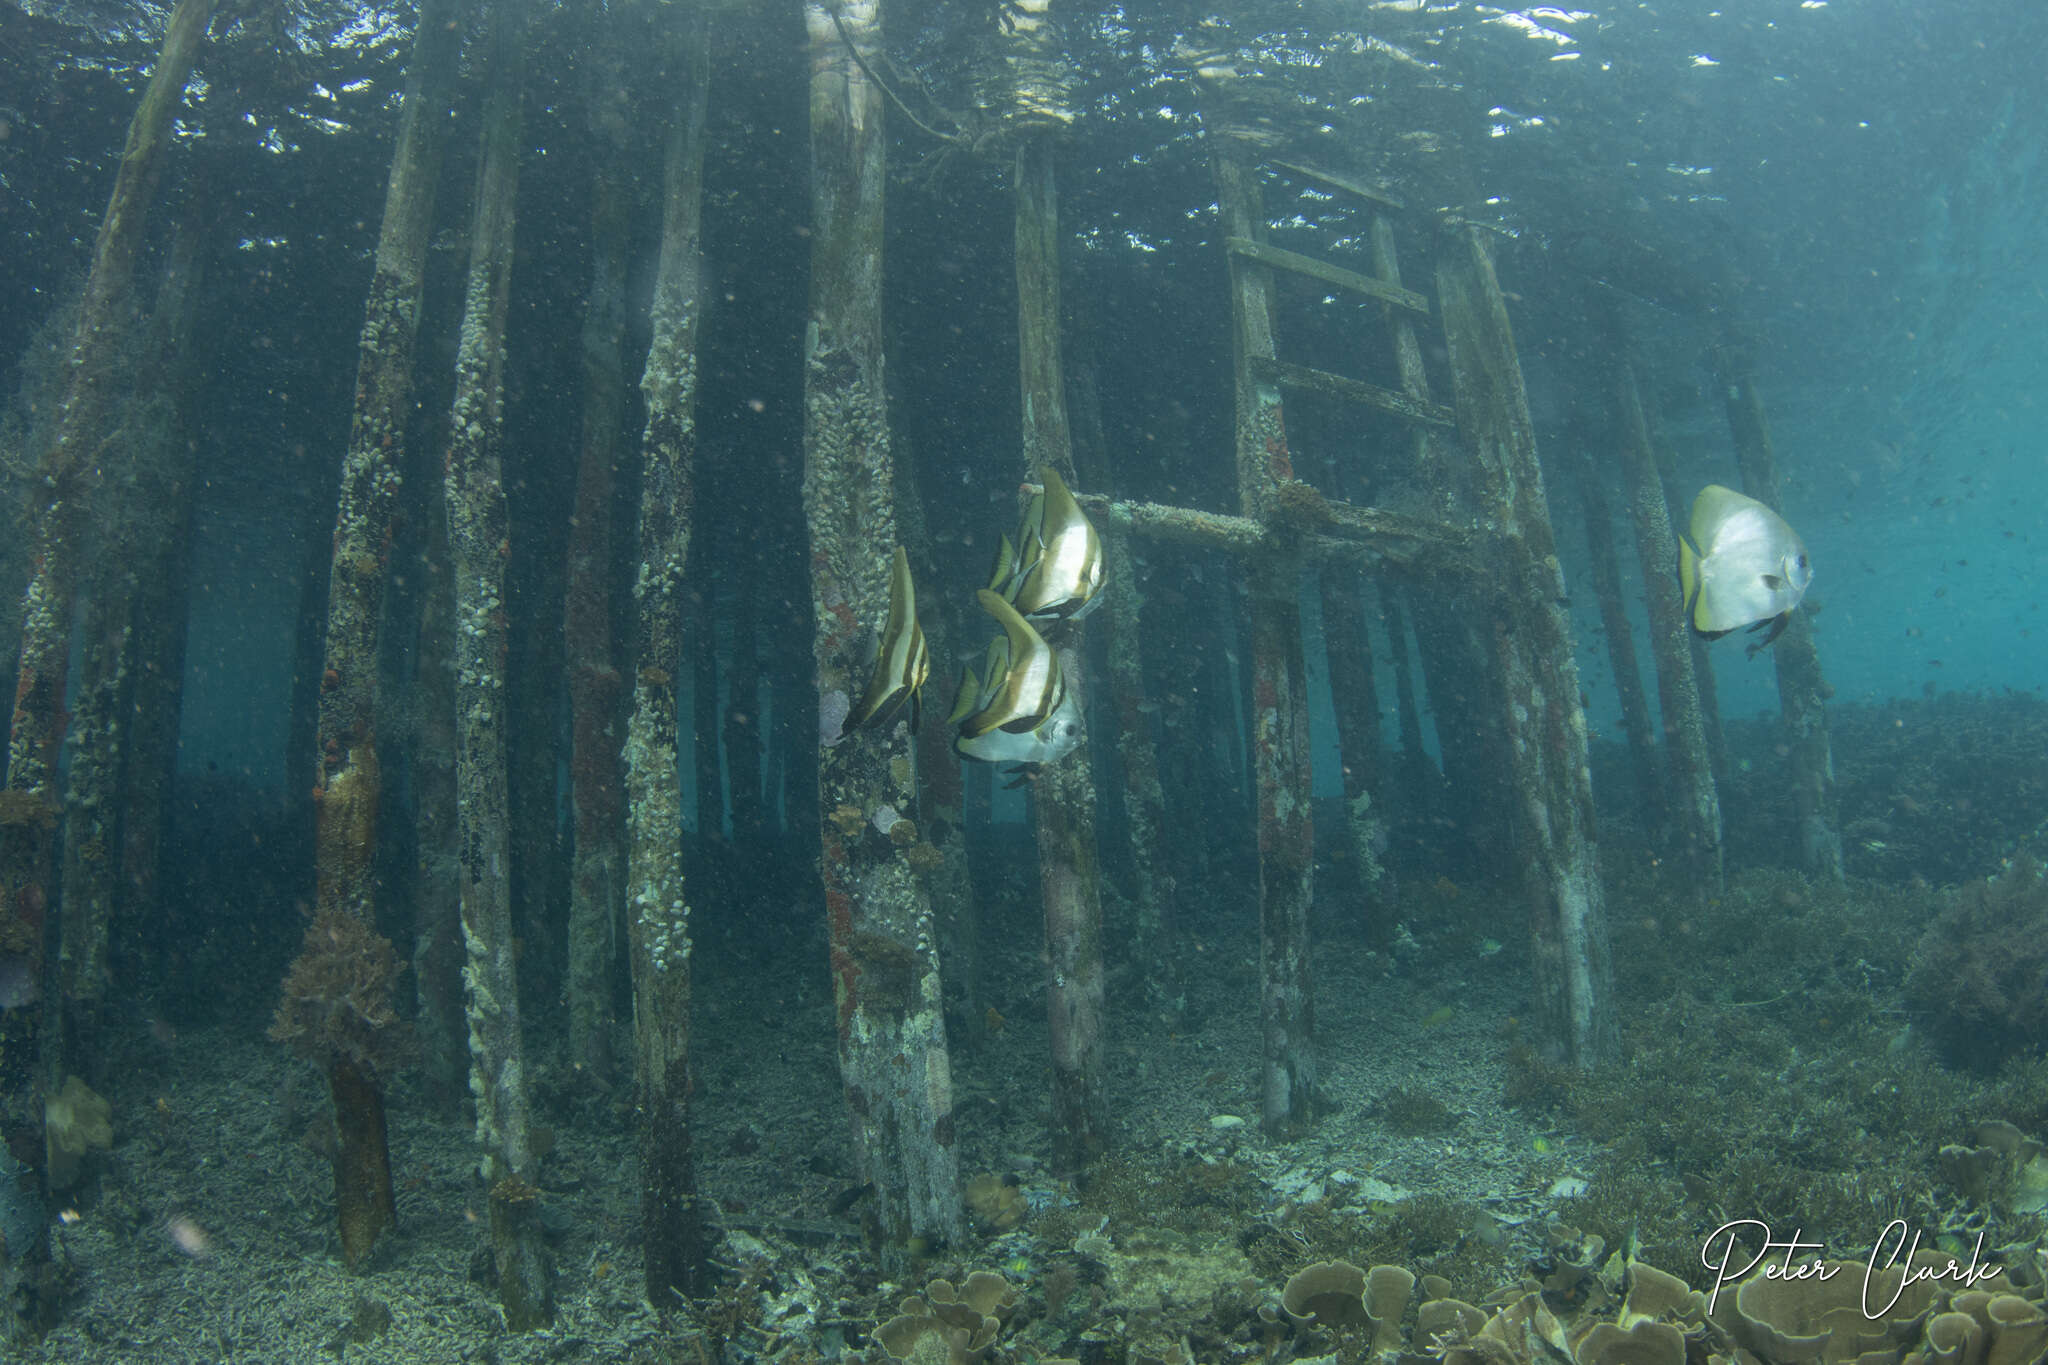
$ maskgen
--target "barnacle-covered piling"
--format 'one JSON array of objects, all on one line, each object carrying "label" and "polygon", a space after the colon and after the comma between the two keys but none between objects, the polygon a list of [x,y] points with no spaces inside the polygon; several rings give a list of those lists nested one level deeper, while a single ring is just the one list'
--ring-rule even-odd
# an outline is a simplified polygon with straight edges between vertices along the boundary
[{"label": "barnacle-covered piling", "polygon": [[678,689],[696,472],[695,403],[702,287],[701,234],[703,162],[709,99],[708,39],[702,6],[693,6],[670,27],[664,56],[673,102],[665,147],[662,235],[650,316],[650,346],[640,385],[646,405],[634,597],[638,629],[632,705],[623,754],[627,797],[627,910],[634,1006],[645,1286],[649,1301],[662,1309],[707,1289],[709,1234],[696,1189],[689,1078],[692,941],[682,859],[682,795],[678,763]]},{"label": "barnacle-covered piling", "polygon": [[317,907],[370,912],[379,787],[376,685],[388,560],[413,402],[413,356],[418,330],[422,283],[460,36],[444,0],[429,0],[420,16],[360,339],[353,416],[342,466],[328,589],[325,654],[320,679],[315,771]]},{"label": "barnacle-covered piling", "polygon": [[521,1215],[525,1205],[494,1194],[509,1181],[531,1186],[535,1162],[530,1136],[512,909],[506,670],[508,628],[503,601],[510,528],[503,479],[505,328],[510,286],[521,127],[524,8],[515,5],[490,13],[489,74],[444,486],[455,608],[456,785],[460,852],[461,919],[466,949],[464,975],[477,1135],[484,1177],[494,1188],[489,1220],[501,1305],[513,1330],[532,1330],[553,1318],[551,1273],[537,1220]]},{"label": "barnacle-covered piling", "polygon": [[629,118],[623,15],[594,5],[583,16],[595,31],[590,62],[591,131],[598,150],[591,191],[591,271],[581,348],[584,406],[564,579],[564,641],[571,720],[569,782],[573,835],[567,926],[566,992],[572,1061],[595,1083],[608,1084],[612,1075],[613,980],[620,953],[616,930],[626,878],[620,721],[623,688],[612,631],[612,503],[626,407],[624,346],[630,222],[636,181],[626,136]]},{"label": "barnacle-covered piling", "polygon": [[343,909],[320,910],[306,929],[301,952],[288,971],[269,1035],[320,1067],[330,1084],[335,1138],[333,1158],[337,1219],[345,1266],[352,1272],[361,1270],[379,1237],[395,1220],[383,1095],[384,1082],[409,1049],[405,1028],[391,1007],[392,988],[403,968],[389,942],[377,934],[365,918]]},{"label": "barnacle-covered piling", "polygon": [[1672,567],[1677,563],[1676,541],[1633,366],[1623,359],[1615,376],[1621,453],[1646,599],[1664,740],[1663,752],[1672,841],[1682,859],[1685,878],[1703,899],[1719,896],[1723,882],[1722,816],[1702,712],[1702,702],[1682,595]]},{"label": "barnacle-covered piling", "polygon": [[[1034,809],[1048,973],[1047,1004],[1053,1080],[1051,1129],[1055,1160],[1062,1169],[1076,1170],[1108,1147],[1109,1115],[1104,1073],[1104,980],[1099,872],[1094,816],[1097,794],[1085,735],[1071,753],[1042,772],[1035,789]],[[1059,229],[1054,148],[1048,131],[1027,121],[1014,157],[1015,241],[1023,452],[1026,469],[1050,467],[1071,478],[1073,457],[1061,362]],[[1053,637],[1062,676],[1086,727],[1084,623],[1070,622]],[[1051,43],[1042,13],[1012,36],[1029,52]],[[1029,68],[1045,79],[1052,68],[1041,54]],[[1040,88],[1029,109],[1044,107],[1054,92]]]},{"label": "barnacle-covered piling", "polygon": [[[1841,834],[1826,702],[1833,692],[1822,673],[1808,613],[1795,611],[1773,650],[1793,794],[1805,871],[1816,878],[1839,882],[1843,876]],[[1744,347],[1730,343],[1718,348],[1717,359],[1744,492],[1775,510],[1782,510],[1782,498],[1767,419],[1756,383],[1754,359]]]},{"label": "barnacle-covered piling", "polygon": [[[210,21],[214,0],[179,0],[170,17],[157,66],[131,120],[120,166],[100,227],[67,361],[64,395],[53,441],[40,460],[41,485],[49,495],[35,521],[36,541],[22,612],[20,654],[9,736],[6,790],[46,806],[57,798],[58,751],[68,722],[65,693],[77,579],[85,563],[86,508],[125,375],[119,360],[133,332],[134,282],[147,217],[170,144],[171,125]],[[66,924],[61,952],[85,970],[62,975],[65,997],[84,989],[87,1009],[99,997],[111,877]],[[89,803],[77,833],[107,858],[119,769],[103,730],[88,747],[85,771],[72,777],[69,794]],[[15,902],[37,905],[37,934],[46,932],[42,915],[58,889],[49,838],[32,836],[17,855],[17,870],[10,875]],[[42,1035],[46,1084],[75,1067],[68,1055],[65,1002],[47,1002]],[[80,704],[104,724],[114,721],[121,698],[96,694]],[[114,684],[119,662],[90,669],[87,680]],[[39,820],[25,831],[48,834]],[[109,612],[106,627],[119,628]]]},{"label": "barnacle-covered piling", "polygon": [[[866,675],[862,645],[886,618],[896,526],[893,461],[885,411],[881,321],[885,152],[883,96],[848,48],[860,43],[870,69],[879,46],[881,9],[876,0],[808,0],[804,10],[810,49],[813,219],[809,317],[805,340],[804,501],[809,533],[817,698],[820,715],[839,713]],[[858,1179],[875,1189],[871,1230],[886,1261],[901,1265],[920,1248],[965,1235],[939,968],[927,895],[900,845],[877,826],[877,812],[911,808],[916,792],[907,726],[900,721],[830,745],[821,734],[818,762],[819,809],[851,816],[821,820],[821,871],[827,915],[842,1077],[849,1108]]]},{"label": "barnacle-covered piling", "polygon": [[[1260,875],[1262,1070],[1262,1122],[1271,1133],[1298,1133],[1315,1115],[1317,1070],[1309,933],[1313,864],[1308,708],[1299,603],[1302,556],[1291,535],[1245,566],[1251,590],[1252,643],[1251,737]],[[1229,265],[1234,324],[1237,482],[1243,516],[1263,521],[1274,506],[1278,489],[1293,479],[1279,389],[1253,375],[1256,362],[1275,358],[1271,269],[1233,251]],[[1226,146],[1214,159],[1224,231],[1231,238],[1250,241],[1263,237],[1264,217],[1254,170],[1243,147]]]},{"label": "barnacle-covered piling", "polygon": [[1662,838],[1666,821],[1664,791],[1658,776],[1658,765],[1631,624],[1625,608],[1606,485],[1608,471],[1595,460],[1589,448],[1580,447],[1579,482],[1585,516],[1584,526],[1591,574],[1632,767],[1638,805],[1646,831],[1653,839]]},{"label": "barnacle-covered piling", "polygon": [[1491,605],[1493,652],[1504,693],[1511,782],[1516,800],[1518,839],[1533,929],[1532,962],[1546,1048],[1577,1065],[1590,1067],[1611,1057],[1619,1043],[1612,996],[1612,970],[1597,857],[1587,740],[1566,600],[1523,381],[1509,321],[1486,241],[1475,227],[1451,225],[1438,246],[1437,286],[1461,429],[1470,450],[1480,515],[1491,536],[1498,577]]}]

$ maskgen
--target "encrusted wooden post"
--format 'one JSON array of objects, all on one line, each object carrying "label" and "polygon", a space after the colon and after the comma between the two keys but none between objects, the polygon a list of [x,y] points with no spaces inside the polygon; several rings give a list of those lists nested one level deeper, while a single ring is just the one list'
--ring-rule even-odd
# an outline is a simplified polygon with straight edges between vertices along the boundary
[{"label": "encrusted wooden post", "polygon": [[[212,14],[213,0],[179,0],[170,17],[157,66],[131,119],[120,165],[99,229],[67,360],[63,402],[52,443],[40,456],[39,473],[48,497],[35,518],[36,543],[22,611],[20,656],[9,735],[5,816],[18,837],[0,907],[0,943],[19,936],[24,956],[39,962],[58,888],[49,820],[58,800],[59,751],[69,719],[64,706],[76,591],[89,552],[83,515],[99,471],[101,445],[110,437],[117,390],[127,380],[120,357],[135,335],[134,281],[148,215],[170,143],[171,126]],[[60,999],[43,1002],[41,1037],[45,1086],[53,1093],[79,1061],[68,1041],[72,1023],[96,1016],[104,975],[106,920],[111,896],[86,887],[77,904],[62,907]],[[104,748],[106,723],[118,724],[116,695],[80,703],[103,732],[83,744],[84,766],[69,778],[67,829],[81,846],[96,840],[105,857],[119,795],[117,755]],[[88,663],[85,680],[89,687],[98,671]]]},{"label": "encrusted wooden post", "polygon": [[[1135,970],[1146,1004],[1172,1013],[1181,993],[1173,946],[1176,860],[1164,846],[1169,826],[1151,715],[1157,706],[1148,701],[1142,657],[1142,615],[1134,561],[1128,536],[1097,521],[1104,561],[1100,633],[1106,637],[1109,701],[1113,710],[1118,762],[1122,771],[1121,794],[1134,877],[1133,916],[1123,957]],[[1064,312],[1070,323],[1065,342],[1068,407],[1077,458],[1107,490],[1114,481],[1115,465],[1104,430],[1093,337],[1096,329],[1089,288],[1066,292]]]},{"label": "encrusted wooden post", "polygon": [[1624,605],[1610,509],[1602,470],[1588,447],[1580,447],[1579,482],[1585,514],[1585,530],[1592,582],[1603,628],[1636,789],[1637,807],[1645,834],[1653,845],[1662,839],[1666,819],[1653,736],[1629,619]]},{"label": "encrusted wooden post", "polygon": [[1486,242],[1474,226],[1451,225],[1439,247],[1438,294],[1461,429],[1473,458],[1482,517],[1496,557],[1492,606],[1495,651],[1506,696],[1506,720],[1523,868],[1532,912],[1532,966],[1541,1010],[1544,1046],[1555,1056],[1587,1068],[1612,1056],[1617,1046],[1610,959],[1597,857],[1587,743],[1561,565],[1557,558],[1523,380],[1509,322]]},{"label": "encrusted wooden post", "polygon": [[[60,883],[62,919],[58,959],[59,998],[65,1017],[66,1070],[97,1071],[99,1013],[110,983],[108,958],[119,865],[117,845],[125,763],[125,721],[132,711],[133,630],[139,581],[132,571],[104,561],[88,571],[80,614],[80,653],[77,686],[73,689],[62,823]],[[133,447],[113,453],[106,463],[133,459]],[[136,533],[103,527],[126,540]]]},{"label": "encrusted wooden post", "polygon": [[[1252,645],[1251,736],[1260,877],[1262,1069],[1261,1118],[1267,1132],[1298,1134],[1315,1116],[1317,1072],[1309,933],[1313,860],[1308,714],[1299,603],[1301,560],[1298,548],[1281,547],[1247,565],[1251,594]],[[1277,492],[1293,479],[1279,390],[1254,376],[1255,361],[1274,358],[1271,271],[1233,251],[1230,266],[1235,341],[1236,461],[1242,514],[1259,520],[1274,512]],[[1226,144],[1213,158],[1225,236],[1256,241],[1264,236],[1264,216],[1254,170],[1242,148]]]},{"label": "encrusted wooden post", "polygon": [[97,1079],[103,1048],[97,1036],[110,979],[110,931],[120,908],[146,916],[154,911],[162,809],[174,762],[186,614],[184,567],[190,521],[193,448],[182,427],[180,399],[205,347],[193,337],[200,280],[217,215],[202,181],[178,224],[148,329],[146,366],[130,378],[132,405],[148,413],[99,455],[107,519],[95,529],[107,544],[119,544],[124,554],[99,557],[88,571],[79,631],[82,649],[72,710],[62,837],[62,924],[58,980],[71,1068]]},{"label": "encrusted wooden post", "polygon": [[381,788],[377,727],[376,689],[389,551],[413,405],[413,354],[418,328],[423,276],[442,152],[449,123],[446,111],[461,39],[444,0],[422,9],[359,343],[358,376],[348,445],[343,460],[329,581],[325,654],[320,683],[316,758],[316,908],[373,912],[371,877]]},{"label": "encrusted wooden post", "polygon": [[[1094,817],[1097,796],[1086,736],[1069,755],[1044,770],[1036,784],[1034,806],[1047,955],[1049,1032],[1053,1073],[1051,1133],[1056,1163],[1061,1170],[1076,1170],[1107,1147],[1110,1117],[1105,1085],[1102,1029],[1104,993],[1099,873]],[[1059,227],[1051,134],[1035,129],[1023,134],[1015,158],[1015,249],[1025,468],[1051,466],[1076,484],[1061,365]],[[1067,687],[1085,713],[1084,623],[1069,623],[1052,638]],[[1021,24],[1017,39],[1044,32],[1042,14]]]},{"label": "encrusted wooden post", "polygon": [[[1823,676],[1807,613],[1796,611],[1773,647],[1781,708],[1803,862],[1808,875],[1837,883],[1844,877],[1837,797],[1825,703],[1834,692]],[[1746,349],[1729,343],[1720,347],[1717,359],[1744,492],[1780,512],[1782,500],[1768,424],[1756,384],[1753,359]]]},{"label": "encrusted wooden post", "polygon": [[1677,548],[1664,487],[1660,477],[1633,367],[1623,358],[1616,375],[1619,444],[1645,592],[1653,655],[1657,672],[1671,836],[1683,870],[1683,881],[1704,899],[1720,895],[1723,883],[1722,819],[1705,730],[1691,644],[1692,639],[1676,574]]},{"label": "encrusted wooden post", "polygon": [[507,729],[505,570],[511,545],[503,479],[505,327],[509,295],[521,131],[520,90],[524,68],[524,6],[514,4],[488,12],[489,73],[444,485],[455,602],[456,791],[461,854],[461,916],[467,955],[464,974],[477,1138],[489,1191],[489,1236],[503,1312],[512,1330],[531,1330],[553,1318],[552,1267],[541,1236],[524,1064],[512,900]]},{"label": "encrusted wooden post", "polygon": [[[916,842],[914,769],[906,718],[835,743],[822,726],[818,768],[822,875],[843,1075],[859,1181],[873,1186],[871,1233],[887,1263],[900,1267],[925,1248],[964,1237],[941,981],[927,894],[907,859]],[[893,463],[886,417],[881,322],[885,161],[884,98],[848,49],[857,43],[870,67],[879,60],[881,10],[878,0],[807,0],[804,11],[810,51],[813,213],[809,317],[805,340],[804,502],[809,531],[818,713],[843,717],[867,680],[864,646],[887,617],[891,560],[897,543]]]},{"label": "encrusted wooden post", "polygon": [[710,1236],[695,1181],[690,1072],[692,944],[682,856],[682,800],[678,746],[678,691],[696,477],[695,396],[702,308],[701,214],[710,82],[706,6],[694,3],[670,17],[668,86],[675,93],[664,157],[663,230],[650,320],[651,340],[642,380],[646,409],[634,597],[638,623],[631,717],[625,747],[628,861],[627,904],[633,983],[645,1285],[649,1302],[666,1311],[678,1295],[700,1295],[708,1288]]},{"label": "encrusted wooden post", "polygon": [[570,1060],[600,1087],[612,1078],[613,984],[619,960],[618,926],[626,878],[621,699],[624,692],[612,630],[612,502],[626,414],[625,342],[631,217],[638,180],[626,134],[631,115],[626,77],[624,17],[607,6],[589,6],[591,130],[596,146],[591,205],[592,265],[581,347],[584,409],[564,582],[564,637],[571,716],[570,792],[573,838],[567,930],[567,990]]}]

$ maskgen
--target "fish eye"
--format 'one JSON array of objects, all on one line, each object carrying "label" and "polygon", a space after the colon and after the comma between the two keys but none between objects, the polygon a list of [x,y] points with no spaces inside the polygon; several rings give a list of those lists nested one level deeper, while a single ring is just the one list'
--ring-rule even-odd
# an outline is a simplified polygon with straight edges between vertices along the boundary
[{"label": "fish eye", "polygon": [[1796,566],[1801,569],[1805,569],[1808,565],[1808,560],[1806,554],[1802,554],[1796,557]]}]

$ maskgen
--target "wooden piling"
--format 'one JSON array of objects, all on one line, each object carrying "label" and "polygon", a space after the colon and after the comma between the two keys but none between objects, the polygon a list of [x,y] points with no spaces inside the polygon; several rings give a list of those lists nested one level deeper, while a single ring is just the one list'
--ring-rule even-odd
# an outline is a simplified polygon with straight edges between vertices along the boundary
[{"label": "wooden piling", "polygon": [[1518,356],[1487,242],[1476,227],[1452,223],[1439,243],[1437,285],[1461,431],[1470,450],[1481,515],[1492,529],[1498,570],[1492,603],[1494,651],[1503,687],[1521,857],[1532,920],[1532,966],[1545,1048],[1559,1059],[1587,1068],[1613,1057],[1618,1045],[1602,887],[1598,869],[1586,734],[1561,565],[1558,561]]},{"label": "wooden piling", "polygon": [[[1825,703],[1834,692],[1823,677],[1809,616],[1797,610],[1773,647],[1783,725],[1804,869],[1811,877],[1835,883],[1843,879],[1843,864],[1838,804]],[[1716,357],[1745,493],[1780,511],[1782,500],[1767,419],[1756,384],[1754,361],[1747,348],[1730,342],[1719,348]]]},{"label": "wooden piling", "polygon": [[[1132,550],[1126,535],[1112,532],[1091,512],[1102,541],[1105,574],[1100,616],[1105,634],[1110,703],[1115,720],[1116,752],[1121,771],[1120,791],[1133,874],[1133,913],[1124,959],[1134,966],[1146,1003],[1171,1013],[1180,994],[1174,951],[1174,861],[1164,845],[1169,826],[1151,715],[1156,707],[1148,698],[1142,657],[1143,617]],[[1115,467],[1104,428],[1094,349],[1095,324],[1089,288],[1066,292],[1068,404],[1077,457],[1105,487],[1114,482]]]},{"label": "wooden piling", "polygon": [[[1094,815],[1097,797],[1086,727],[1085,623],[1076,622],[1052,633],[1063,677],[1083,719],[1083,737],[1070,754],[1042,771],[1035,787],[1034,811],[1047,958],[1047,1003],[1053,1077],[1051,1134],[1056,1167],[1076,1171],[1109,1146],[1110,1118],[1104,1070],[1104,980],[1099,872]],[[1061,360],[1060,239],[1053,144],[1049,132],[1034,129],[1021,135],[1014,160],[1015,249],[1024,468],[1028,471],[1048,465],[1076,484]]]},{"label": "wooden piling", "polygon": [[591,36],[591,132],[598,148],[591,189],[591,275],[582,335],[583,413],[564,579],[564,639],[571,718],[569,785],[573,835],[567,927],[566,980],[570,1058],[597,1087],[608,1086],[613,1074],[614,984],[619,964],[618,927],[625,899],[626,863],[622,746],[624,685],[613,635],[613,498],[626,414],[625,347],[631,218],[638,180],[626,134],[630,118],[624,16],[604,6],[589,6],[584,15],[597,30]]},{"label": "wooden piling", "polygon": [[1653,844],[1662,842],[1667,816],[1640,669],[1637,660],[1632,627],[1623,601],[1611,512],[1604,481],[1606,472],[1596,463],[1590,445],[1581,442],[1579,449],[1579,484],[1585,515],[1584,524],[1591,578],[1602,625],[1636,792],[1636,807],[1647,839]]},{"label": "wooden piling", "polygon": [[[941,980],[928,897],[907,858],[916,845],[914,768],[906,719],[844,739],[820,732],[818,759],[821,857],[842,1076],[849,1109],[858,1182],[873,1186],[868,1229],[884,1264],[900,1270],[924,1249],[965,1237]],[[881,301],[885,164],[884,96],[849,49],[857,43],[868,68],[880,60],[880,0],[806,0],[804,11],[811,63],[812,205],[809,319],[805,339],[804,502],[809,534],[818,715],[842,716],[867,679],[864,645],[886,620],[891,562],[896,544],[895,483],[884,388]]]},{"label": "wooden piling", "polygon": [[[170,17],[156,67],[130,121],[122,159],[99,229],[67,360],[63,402],[52,443],[39,457],[40,483],[49,495],[35,519],[36,542],[21,616],[19,661],[10,725],[4,815],[15,836],[3,887],[12,923],[0,922],[0,929],[24,935],[30,960],[40,960],[53,921],[43,917],[60,890],[50,822],[58,803],[59,751],[67,729],[66,692],[76,593],[91,552],[85,515],[126,373],[120,359],[135,330],[135,278],[147,219],[170,144],[171,127],[210,20],[214,0],[179,0]],[[40,1035],[44,1086],[51,1094],[80,1063],[68,1039],[75,1017],[97,1015],[110,896],[66,909],[58,940],[60,957],[85,971],[59,970],[60,997],[43,1002]],[[81,815],[80,835],[104,844],[110,831],[89,826],[111,821],[118,802],[118,767],[109,757],[70,779],[67,800]],[[90,991],[74,1003],[70,991]]]},{"label": "wooden piling", "polygon": [[1619,447],[1645,591],[1651,646],[1657,672],[1671,843],[1686,881],[1702,898],[1719,896],[1723,886],[1722,820],[1694,663],[1693,640],[1675,570],[1678,553],[1669,508],[1632,363],[1619,360],[1616,378]]},{"label": "wooden piling", "polygon": [[[1251,593],[1251,739],[1260,876],[1262,1073],[1260,1118],[1268,1133],[1297,1134],[1312,1121],[1317,1109],[1313,989],[1309,934],[1313,865],[1312,795],[1307,701],[1299,602],[1302,560],[1298,549],[1279,546],[1246,566]],[[1279,389],[1254,375],[1257,362],[1274,360],[1272,270],[1243,253],[1231,253],[1230,270],[1235,340],[1236,460],[1241,512],[1254,520],[1264,520],[1279,486],[1293,480]],[[1250,242],[1264,235],[1264,217],[1255,171],[1244,149],[1227,143],[1213,157],[1225,236]]]},{"label": "wooden piling", "polygon": [[422,284],[460,39],[448,0],[434,0],[422,7],[386,192],[384,211],[360,337],[354,407],[341,476],[330,563],[324,660],[320,677],[315,745],[316,907],[370,915],[374,911],[372,876],[380,789],[376,697],[389,552],[413,406],[413,355],[418,332]]},{"label": "wooden piling", "polygon": [[648,1301],[663,1312],[709,1289],[712,1236],[698,1192],[694,1158],[690,1061],[693,974],[691,921],[684,880],[678,684],[689,592],[698,446],[695,405],[703,311],[702,198],[709,101],[708,6],[693,3],[668,17],[661,87],[671,93],[663,158],[662,234],[650,315],[650,345],[640,385],[646,405],[634,595],[638,625],[631,711],[623,754],[627,800],[627,914],[633,996],[644,1285]]},{"label": "wooden piling", "polygon": [[537,1196],[522,1037],[511,879],[511,820],[507,747],[509,695],[505,678],[509,636],[504,600],[510,529],[503,477],[505,340],[522,122],[520,100],[524,69],[525,7],[516,5],[489,11],[487,87],[444,487],[455,604],[456,786],[461,868],[459,879],[466,958],[464,974],[477,1140],[490,1193],[488,1228],[502,1310],[513,1331],[531,1330],[553,1319],[552,1265],[530,1206]]}]

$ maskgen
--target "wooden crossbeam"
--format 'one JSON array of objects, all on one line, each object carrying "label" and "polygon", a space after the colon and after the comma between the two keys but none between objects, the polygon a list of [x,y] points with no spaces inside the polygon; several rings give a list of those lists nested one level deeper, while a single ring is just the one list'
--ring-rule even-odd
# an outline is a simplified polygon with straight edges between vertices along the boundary
[{"label": "wooden crossbeam", "polygon": [[1310,491],[1305,501],[1314,511],[1295,520],[1315,523],[1309,534],[1299,537],[1252,518],[1155,503],[1115,500],[1099,494],[1076,493],[1076,498],[1098,529],[1105,533],[1134,535],[1167,543],[1214,550],[1247,560],[1278,550],[1283,545],[1305,547],[1308,559],[1356,562],[1362,557],[1406,566],[1422,561],[1453,575],[1477,575],[1480,570],[1467,533],[1455,526],[1401,513],[1327,500]]},{"label": "wooden crossbeam", "polygon": [[1403,210],[1406,206],[1403,201],[1386,190],[1345,174],[1297,162],[1275,159],[1269,164],[1320,184],[1367,200],[1394,210]]},{"label": "wooden crossbeam", "polygon": [[1229,252],[1273,268],[1303,275],[1380,300],[1426,317],[1430,314],[1430,302],[1426,296],[1368,275],[1357,272],[1308,256],[1234,235],[1225,240]]},{"label": "wooden crossbeam", "polygon": [[1255,357],[1251,362],[1255,375],[1263,381],[1318,393],[1343,400],[1363,404],[1413,422],[1455,429],[1456,417],[1454,409],[1364,381],[1309,367]]}]

